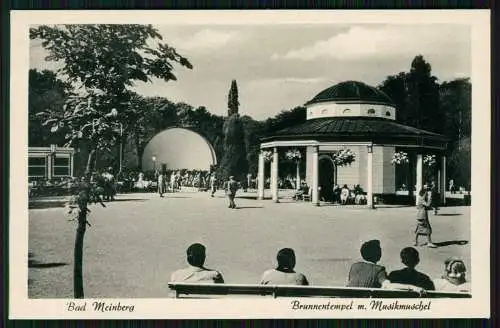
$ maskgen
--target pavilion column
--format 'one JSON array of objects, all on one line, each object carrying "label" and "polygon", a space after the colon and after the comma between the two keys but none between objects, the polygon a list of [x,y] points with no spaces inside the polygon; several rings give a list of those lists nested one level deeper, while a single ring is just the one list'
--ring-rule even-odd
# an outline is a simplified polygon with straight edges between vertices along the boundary
[{"label": "pavilion column", "polygon": [[50,180],[52,179],[53,173],[53,157],[54,157],[53,153],[50,153],[46,158],[46,167],[47,179]]},{"label": "pavilion column", "polygon": [[265,164],[264,155],[262,151],[259,153],[258,168],[258,175],[257,179],[258,183],[258,199],[263,201],[264,197],[264,191],[265,183],[264,168]]},{"label": "pavilion column", "polygon": [[416,155],[416,200],[416,204],[418,204],[419,192],[422,190],[423,186],[423,157],[420,153]]},{"label": "pavilion column", "polygon": [[273,202],[279,202],[279,196],[278,191],[279,187],[278,182],[278,148],[274,146],[273,151],[273,158],[271,166],[271,178],[272,198]]},{"label": "pavilion column", "polygon": [[371,145],[367,147],[367,204],[368,208],[374,208],[373,199],[373,146]]},{"label": "pavilion column", "polygon": [[73,177],[74,175],[74,153],[71,153],[70,158],[70,176]]},{"label": "pavilion column", "polygon": [[313,206],[318,206],[320,205],[319,200],[319,152],[319,146],[313,146],[312,162],[313,166],[312,175],[312,202]]},{"label": "pavilion column", "polygon": [[440,177],[440,189],[439,187],[441,199],[441,204],[444,205],[446,204],[446,156],[442,154],[441,160]]}]

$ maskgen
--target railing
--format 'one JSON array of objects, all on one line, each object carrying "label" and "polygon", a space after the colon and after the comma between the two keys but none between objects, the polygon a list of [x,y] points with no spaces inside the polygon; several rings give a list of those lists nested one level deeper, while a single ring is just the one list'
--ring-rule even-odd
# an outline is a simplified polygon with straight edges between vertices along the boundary
[{"label": "railing", "polygon": [[468,293],[446,292],[428,291],[424,294],[415,291],[395,289],[371,288],[335,287],[313,286],[277,285],[236,284],[207,284],[185,283],[168,283],[169,288],[175,292],[175,298],[180,298],[189,297],[200,298],[210,296],[226,296],[235,295],[256,296],[287,297],[318,297],[341,298],[418,298],[422,297],[427,298],[469,298],[472,296]]}]

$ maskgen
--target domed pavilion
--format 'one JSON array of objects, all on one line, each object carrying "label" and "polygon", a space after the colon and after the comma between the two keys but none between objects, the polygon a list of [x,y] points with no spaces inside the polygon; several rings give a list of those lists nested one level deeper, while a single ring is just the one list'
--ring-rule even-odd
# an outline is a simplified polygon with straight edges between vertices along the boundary
[{"label": "domed pavilion", "polygon": [[[273,201],[278,202],[278,181],[279,153],[294,149],[305,149],[306,173],[306,182],[312,189],[311,201],[313,205],[320,206],[320,192],[332,190],[334,185],[359,185],[366,192],[368,207],[373,208],[373,196],[395,195],[396,191],[395,167],[391,161],[397,149],[406,151],[414,157],[415,167],[414,171],[416,190],[423,188],[423,154],[438,154],[438,185],[442,203],[445,199],[446,171],[446,152],[448,139],[442,135],[401,124],[396,122],[397,109],[391,98],[381,91],[364,83],[355,81],[346,81],[332,86],[322,91],[305,104],[308,119],[304,123],[278,131],[274,135],[266,137],[261,140],[258,177],[258,199],[264,199],[264,178],[265,151],[272,151],[271,168],[271,191]],[[353,154],[355,159],[347,165],[337,165],[332,155],[342,150],[348,150]]]}]

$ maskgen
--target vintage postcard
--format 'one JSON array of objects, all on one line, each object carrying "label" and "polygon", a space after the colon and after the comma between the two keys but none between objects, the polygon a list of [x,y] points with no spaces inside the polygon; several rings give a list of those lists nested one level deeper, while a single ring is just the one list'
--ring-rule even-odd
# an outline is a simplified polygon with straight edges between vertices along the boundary
[{"label": "vintage postcard", "polygon": [[490,316],[490,12],[485,10],[399,11],[323,11],[15,11],[11,12],[10,203],[9,299],[11,319],[331,318],[485,318]]}]

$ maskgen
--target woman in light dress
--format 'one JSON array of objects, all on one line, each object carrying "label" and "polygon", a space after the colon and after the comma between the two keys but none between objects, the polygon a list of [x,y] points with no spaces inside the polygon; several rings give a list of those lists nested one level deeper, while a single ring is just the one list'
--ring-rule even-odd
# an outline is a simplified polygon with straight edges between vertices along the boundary
[{"label": "woman in light dress", "polygon": [[432,242],[431,233],[432,235],[432,228],[429,221],[428,212],[430,205],[429,201],[426,198],[426,192],[423,188],[419,193],[417,205],[417,225],[415,231],[415,246],[421,246],[419,243],[419,236],[423,235],[427,237],[427,242],[425,245],[432,248],[438,247]]}]

